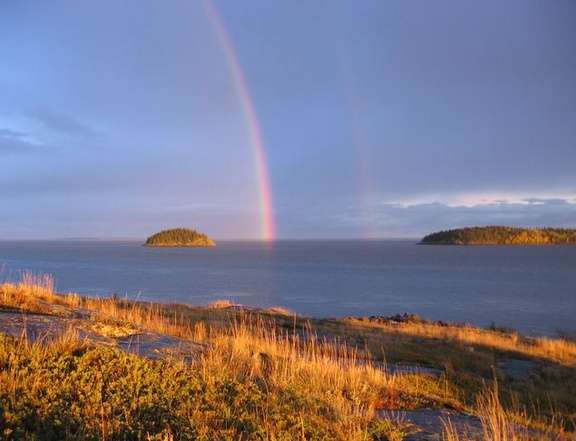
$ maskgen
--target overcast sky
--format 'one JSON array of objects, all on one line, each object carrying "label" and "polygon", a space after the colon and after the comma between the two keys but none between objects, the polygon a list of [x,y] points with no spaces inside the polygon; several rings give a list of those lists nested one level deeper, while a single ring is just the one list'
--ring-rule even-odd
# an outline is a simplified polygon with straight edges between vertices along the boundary
[{"label": "overcast sky", "polygon": [[[413,237],[435,229],[477,224],[576,226],[576,4],[573,0],[443,1],[375,1],[214,0],[242,65],[262,130],[267,151],[279,237]],[[246,124],[223,49],[201,0],[102,0],[94,3],[71,0],[3,0],[0,7],[0,238],[143,237],[163,227],[195,226],[217,238],[253,238],[259,235],[258,183]]]}]

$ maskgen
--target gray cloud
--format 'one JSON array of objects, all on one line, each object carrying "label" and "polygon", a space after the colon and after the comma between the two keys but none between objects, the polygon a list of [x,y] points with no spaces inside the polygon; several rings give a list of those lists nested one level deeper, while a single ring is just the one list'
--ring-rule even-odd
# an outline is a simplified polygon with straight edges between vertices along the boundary
[{"label": "gray cloud", "polygon": [[0,128],[0,138],[7,139],[21,139],[26,137],[28,136],[24,133],[19,131],[12,130],[10,129]]},{"label": "gray cloud", "polygon": [[71,116],[48,109],[43,108],[41,109],[36,109],[32,111],[26,112],[27,116],[34,119],[40,123],[46,128],[53,131],[73,136],[90,137],[95,137],[97,134],[93,128],[86,124]]},{"label": "gray cloud", "polygon": [[341,237],[411,237],[416,238],[433,231],[467,226],[502,225],[533,227],[549,226],[558,227],[574,227],[576,223],[576,199],[544,198],[532,198],[514,202],[497,202],[472,206],[455,206],[437,202],[416,204],[407,206],[393,203],[384,203],[369,207],[334,206],[331,210],[326,207],[311,211],[305,220],[297,222],[298,213],[282,213],[283,227],[291,237],[311,237],[308,232],[322,229],[322,237],[330,238]]},{"label": "gray cloud", "polygon": [[38,144],[28,141],[25,133],[8,129],[0,129],[0,154],[19,154],[32,152],[41,150],[42,146]]},{"label": "gray cloud", "polygon": [[538,199],[537,203],[526,200],[519,203],[503,202],[471,206],[450,206],[440,203],[420,204],[407,207],[393,204],[385,204],[374,213],[371,220],[378,231],[388,231],[393,235],[398,235],[402,232],[407,232],[418,235],[441,229],[454,228],[475,225],[491,225],[498,224],[529,227],[545,226],[572,227],[576,224],[576,204],[573,200],[555,199]]}]

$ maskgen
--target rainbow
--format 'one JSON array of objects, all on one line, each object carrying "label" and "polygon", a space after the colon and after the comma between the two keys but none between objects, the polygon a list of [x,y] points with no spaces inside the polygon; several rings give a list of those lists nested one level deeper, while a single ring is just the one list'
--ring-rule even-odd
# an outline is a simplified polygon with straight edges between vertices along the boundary
[{"label": "rainbow", "polygon": [[266,151],[254,104],[235,48],[227,31],[223,20],[211,0],[204,0],[203,2],[206,14],[216,34],[224,53],[231,77],[243,112],[252,149],[257,176],[258,194],[260,213],[260,234],[262,240],[271,241],[276,238],[276,231],[274,215],[272,193]]},{"label": "rainbow", "polygon": [[346,67],[350,64],[345,62],[343,72],[345,81],[344,86],[345,96],[348,102],[347,109],[350,115],[351,136],[352,146],[356,148],[357,158],[358,175],[359,179],[358,183],[360,195],[360,209],[364,221],[362,225],[362,237],[366,239],[371,239],[381,237],[382,233],[379,223],[379,217],[376,211],[378,193],[372,166],[370,150],[368,145],[365,127],[361,123],[361,117],[364,104],[361,97],[357,91],[356,80],[351,71]]}]

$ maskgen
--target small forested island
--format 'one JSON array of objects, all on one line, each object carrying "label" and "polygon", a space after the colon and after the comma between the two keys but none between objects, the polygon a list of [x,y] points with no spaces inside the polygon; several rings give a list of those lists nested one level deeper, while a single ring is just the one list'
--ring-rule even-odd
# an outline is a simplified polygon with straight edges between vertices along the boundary
[{"label": "small forested island", "polygon": [[576,244],[576,229],[554,228],[523,228],[503,226],[487,226],[485,227],[469,227],[442,231],[433,233],[426,236],[421,240],[421,244],[460,245],[542,245],[565,244]]},{"label": "small forested island", "polygon": [[174,228],[161,231],[147,238],[147,239],[144,245],[151,247],[211,247],[215,246],[215,241],[210,238],[205,234],[199,232],[193,229],[181,228]]}]

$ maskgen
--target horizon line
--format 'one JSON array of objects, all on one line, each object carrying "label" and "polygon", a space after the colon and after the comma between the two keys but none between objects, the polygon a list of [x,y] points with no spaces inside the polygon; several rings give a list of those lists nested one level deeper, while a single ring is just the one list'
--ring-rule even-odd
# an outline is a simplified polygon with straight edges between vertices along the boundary
[{"label": "horizon line", "polygon": [[[398,236],[376,237],[363,237],[359,236],[351,237],[278,237],[274,239],[250,238],[232,238],[213,239],[217,242],[253,242],[270,243],[286,241],[367,241],[390,240],[406,240],[421,239],[422,235],[416,236]],[[59,241],[131,241],[129,242],[142,241],[143,244],[147,237],[137,237],[131,236],[127,237],[117,236],[106,237],[100,236],[80,236],[76,237],[44,237],[26,238],[20,237],[12,238],[0,237],[0,242],[12,242]]]}]

